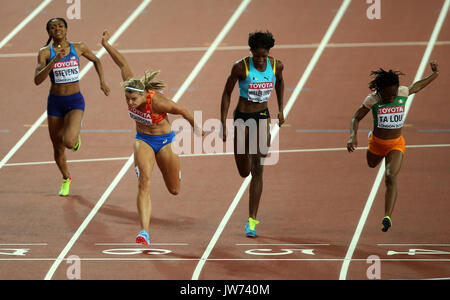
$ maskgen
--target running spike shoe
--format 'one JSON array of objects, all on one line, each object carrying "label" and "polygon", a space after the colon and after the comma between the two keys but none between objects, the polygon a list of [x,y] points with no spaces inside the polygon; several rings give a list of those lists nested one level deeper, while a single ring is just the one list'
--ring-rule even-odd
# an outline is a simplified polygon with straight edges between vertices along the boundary
[{"label": "running spike shoe", "polygon": [[390,227],[392,226],[392,222],[389,216],[385,216],[382,221],[382,230],[383,232],[387,232]]},{"label": "running spike shoe", "polygon": [[136,243],[145,245],[149,245],[150,244],[150,240],[148,232],[145,230],[141,230],[143,231],[140,231],[136,238]]},{"label": "running spike shoe", "polygon": [[63,180],[61,188],[59,192],[59,196],[67,196],[69,195],[71,180],[72,182],[72,178],[70,175],[69,178]]},{"label": "running spike shoe", "polygon": [[260,223],[259,221],[254,219],[250,217],[245,227],[245,232],[247,237],[256,237],[257,235],[256,231],[255,230],[256,225]]},{"label": "running spike shoe", "polygon": [[74,148],[72,148],[72,151],[75,152],[79,150],[81,146],[81,136],[79,136],[78,139],[78,141]]}]

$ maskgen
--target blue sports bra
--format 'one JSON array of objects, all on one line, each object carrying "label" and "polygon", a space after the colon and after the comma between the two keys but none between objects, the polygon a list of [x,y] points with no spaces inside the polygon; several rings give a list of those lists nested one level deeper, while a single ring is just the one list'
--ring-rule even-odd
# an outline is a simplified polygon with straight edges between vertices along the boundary
[{"label": "blue sports bra", "polygon": [[258,71],[254,66],[252,56],[249,59],[249,67],[247,67],[246,58],[242,59],[245,65],[246,71],[246,76],[245,80],[239,80],[239,92],[240,96],[247,99],[252,102],[262,103],[267,102],[275,85],[276,81],[275,71],[276,69],[276,59],[274,59],[274,64],[273,69],[268,58],[266,68],[264,72]]},{"label": "blue sports bra", "polygon": [[[70,48],[70,53],[54,65],[52,70],[49,75],[52,83],[61,84],[74,83],[79,81],[80,61],[78,56],[72,44],[69,42]],[[50,45],[50,50],[51,54],[49,59],[52,60],[56,55],[53,45]]]}]

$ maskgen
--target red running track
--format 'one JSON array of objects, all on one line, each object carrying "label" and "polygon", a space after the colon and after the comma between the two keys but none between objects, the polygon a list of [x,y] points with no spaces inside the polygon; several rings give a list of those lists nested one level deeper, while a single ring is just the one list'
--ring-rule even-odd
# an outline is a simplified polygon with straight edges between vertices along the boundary
[{"label": "red running track", "polygon": [[[247,239],[243,234],[248,208],[248,191],[244,192],[200,270],[199,263],[244,180],[238,175],[232,155],[181,157],[183,179],[181,193],[176,197],[168,194],[159,171],[155,168],[152,180],[153,215],[151,225],[152,246],[147,248],[132,244],[139,228],[135,200],[137,185],[134,171],[130,167],[92,219],[86,219],[132,153],[134,125],[127,117],[120,87],[120,75],[110,58],[103,55],[102,61],[112,96],[107,97],[100,91],[96,74],[92,69],[80,82],[87,104],[83,125],[83,147],[79,153],[67,153],[69,159],[119,158],[115,160],[71,163],[70,168],[74,178],[70,198],[57,197],[60,178],[55,164],[21,164],[25,162],[52,162],[51,146],[45,121],[0,170],[0,279],[67,279],[68,259],[74,255],[81,259],[81,279],[271,279],[338,279],[349,247],[378,171],[366,166],[364,149],[349,154],[343,149],[347,141],[350,118],[367,94],[370,70],[381,67],[403,70],[402,84],[409,85],[414,79],[444,0],[383,2],[381,20],[367,20],[365,1],[352,1],[336,28],[329,43],[315,64],[280,131],[280,150],[297,150],[280,154],[278,164],[265,167],[263,196],[259,212],[258,239]],[[408,145],[425,145],[418,148],[408,148],[400,176],[399,196],[391,230],[382,234],[379,224],[383,213],[384,189],[382,184],[362,230],[345,279],[367,279],[368,257],[374,254],[381,259],[381,279],[449,277],[449,206],[447,202],[449,170],[449,120],[444,116],[449,107],[445,93],[448,81],[450,33],[447,16],[431,56],[440,62],[441,76],[428,88],[415,97],[403,132]],[[276,46],[270,53],[285,63],[285,105],[289,100],[343,1],[290,1],[251,1],[178,102],[192,110],[202,111],[203,120],[219,117],[221,91],[233,62],[247,55],[246,41],[248,33],[257,29],[270,29],[276,38]],[[240,5],[241,1],[178,0],[172,1],[153,0],[120,36],[115,45],[124,52],[136,75],[148,69],[162,69],[161,77],[170,85],[166,95],[173,97],[216,37]],[[2,107],[0,155],[2,159],[45,110],[48,82],[38,87],[32,85],[31,77],[35,69],[37,50],[46,42],[45,24],[50,17],[64,15],[68,5],[54,0],[0,50]],[[142,1],[101,1],[82,3],[82,20],[69,20],[70,41],[83,41],[93,50],[99,50],[101,33],[105,28],[114,33]],[[1,38],[41,2],[2,2]],[[360,147],[367,146],[364,129],[371,129],[371,116],[361,124]],[[277,115],[275,96],[268,104],[272,115]],[[65,254],[55,270],[50,271],[65,249]],[[230,114],[238,96],[236,87]],[[78,235],[77,231],[83,223],[88,226]],[[226,46],[241,46],[234,50]],[[5,54],[24,54],[9,57]]]}]

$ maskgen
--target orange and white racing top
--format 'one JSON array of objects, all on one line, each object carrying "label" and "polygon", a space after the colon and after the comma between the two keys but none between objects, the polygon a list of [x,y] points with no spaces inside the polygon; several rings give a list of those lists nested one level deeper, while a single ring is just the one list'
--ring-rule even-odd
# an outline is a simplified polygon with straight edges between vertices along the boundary
[{"label": "orange and white racing top", "polygon": [[152,108],[152,100],[153,96],[155,92],[156,91],[148,90],[146,107],[144,111],[140,110],[136,108],[128,108],[129,114],[131,118],[135,120],[135,121],[144,125],[149,126],[160,123],[162,121],[166,118],[167,114],[168,113],[155,114],[153,113]]}]

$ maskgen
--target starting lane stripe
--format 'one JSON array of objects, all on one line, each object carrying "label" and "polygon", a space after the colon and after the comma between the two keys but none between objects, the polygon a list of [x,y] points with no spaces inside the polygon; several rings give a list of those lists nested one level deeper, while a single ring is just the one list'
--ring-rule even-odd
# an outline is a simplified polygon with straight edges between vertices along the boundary
[{"label": "starting lane stripe", "polygon": [[[343,151],[347,151],[347,148],[343,147],[338,148],[325,148],[299,149],[279,150],[269,151],[269,153],[298,153],[321,152]],[[112,157],[110,158],[97,158],[87,159],[71,160],[67,160],[68,163],[79,163],[96,162],[115,161],[128,160],[130,157]],[[179,157],[198,157],[221,156],[227,156],[234,155],[234,152],[224,152],[220,153],[210,153],[188,154],[180,154]],[[55,164],[55,161],[43,161],[39,162],[35,162],[13,163],[5,164],[5,167],[21,166],[42,165],[51,164]],[[406,148],[416,149],[425,148],[435,148],[450,147],[450,144],[431,144],[427,145],[407,145]],[[362,150],[367,150],[369,147],[358,147],[355,151]]]},{"label": "starting lane stripe", "polygon": [[[339,277],[340,280],[345,280],[346,278],[350,262],[359,240],[361,234],[367,219],[385,171],[385,164],[383,163],[384,159],[380,164],[379,170],[364,208],[345,257],[345,259],[342,265]],[[447,15],[450,4],[450,0],[446,0],[442,8],[439,16],[435,25],[428,44],[413,82],[416,82],[422,79],[425,69],[428,64],[433,49],[440,31]],[[405,114],[405,119],[413,101],[415,94],[414,94],[409,97],[407,102]]]},{"label": "starting lane stripe", "polygon": [[[53,0],[45,0],[35,9],[18,25],[0,42],[0,49],[4,47],[5,43],[6,44],[21,30],[37,15]],[[34,56],[36,55],[35,53]]]},{"label": "starting lane stripe", "polygon": [[[115,188],[116,186],[134,162],[134,154],[132,154],[97,203],[78,229],[52,266],[45,278],[46,280],[50,280],[58,267],[64,259],[64,258],[75,243],[106,200]],[[172,99],[175,102],[179,102],[178,101],[201,70],[215,50],[231,29],[243,12],[251,0],[243,0],[240,5],[219,33],[216,38],[189,75],[181,87]],[[151,0],[147,1],[144,1],[130,18],[136,18],[137,16]],[[124,23],[128,24],[123,30],[132,22],[128,20]],[[113,43],[113,38],[111,38],[109,43]]]},{"label": "starting lane stripe", "polygon": [[[299,81],[283,111],[286,119],[299,94],[310,75],[320,57],[334,32],[343,16],[351,0],[344,0],[322,39],[318,47]],[[229,220],[251,180],[251,174],[244,181],[241,186],[227,211],[224,216],[203,254],[193,273],[192,280],[198,280],[201,272],[213,249]],[[275,126],[271,141],[273,142],[274,138],[278,133],[280,127]]]},{"label": "starting lane stripe", "polygon": [[[307,258],[303,259],[299,258],[209,258],[208,261],[304,261],[313,262],[315,261],[320,262],[324,261],[341,262],[346,259],[340,258]],[[132,258],[128,257],[124,258],[104,258],[100,257],[96,258],[81,258],[81,257],[76,260],[85,261],[200,261],[200,258]],[[450,259],[415,259],[411,258],[405,259],[397,258],[399,259],[386,259],[380,258],[379,261],[384,262],[450,262]],[[0,258],[0,261],[54,261],[58,259],[52,258]],[[350,261],[357,262],[363,262],[367,263],[367,258],[363,258],[361,259],[353,259]],[[153,248],[136,248],[136,250],[147,250],[151,251]],[[64,258],[60,261],[73,261],[73,258]]]}]

